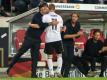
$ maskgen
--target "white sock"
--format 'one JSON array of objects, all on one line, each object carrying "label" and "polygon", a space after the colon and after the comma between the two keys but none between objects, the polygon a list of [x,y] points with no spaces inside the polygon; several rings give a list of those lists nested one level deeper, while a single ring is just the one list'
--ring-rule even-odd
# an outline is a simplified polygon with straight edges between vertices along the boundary
[{"label": "white sock", "polygon": [[58,57],[57,62],[58,65],[56,71],[59,73],[61,73],[62,63],[62,57]]},{"label": "white sock", "polygon": [[53,64],[52,59],[48,59],[47,62],[49,70],[49,74],[54,75],[53,66]]}]

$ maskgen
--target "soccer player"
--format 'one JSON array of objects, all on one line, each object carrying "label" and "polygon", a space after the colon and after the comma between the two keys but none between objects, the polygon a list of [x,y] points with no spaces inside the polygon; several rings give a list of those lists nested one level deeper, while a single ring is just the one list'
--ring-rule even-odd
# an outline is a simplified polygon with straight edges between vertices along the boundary
[{"label": "soccer player", "polygon": [[58,24],[56,25],[51,25],[46,28],[45,33],[46,31],[45,42],[46,40],[45,49],[44,51],[47,55],[48,59],[47,60],[49,71],[49,73],[50,77],[54,77],[53,64],[52,57],[52,53],[55,51],[57,54],[57,66],[58,64],[56,71],[58,77],[61,77],[61,72],[62,62],[62,58],[63,48],[61,36],[61,28],[63,30],[65,29],[61,27],[63,27],[63,21],[60,15],[56,14],[55,11],[55,5],[53,4],[49,4],[49,8],[50,12],[47,14],[43,16],[43,21],[44,23],[48,23],[54,21],[52,22],[57,21],[58,21]]}]

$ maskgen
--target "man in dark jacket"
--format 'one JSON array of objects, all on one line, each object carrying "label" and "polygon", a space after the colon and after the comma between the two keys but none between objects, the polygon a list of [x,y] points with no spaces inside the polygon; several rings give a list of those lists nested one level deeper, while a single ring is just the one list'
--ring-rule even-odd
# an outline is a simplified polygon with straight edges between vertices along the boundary
[{"label": "man in dark jacket", "polygon": [[45,4],[41,4],[39,7],[39,12],[34,15],[32,20],[30,24],[29,22],[29,26],[26,32],[26,34],[24,40],[24,41],[21,47],[18,51],[18,52],[14,57],[12,60],[12,62],[10,64],[8,69],[7,70],[7,75],[9,73],[11,69],[17,62],[24,53],[29,49],[30,49],[31,53],[32,64],[32,68],[31,72],[32,70],[31,77],[33,78],[37,77],[36,73],[37,65],[38,58],[40,45],[41,41],[40,37],[42,33],[43,33],[45,28],[50,25],[47,23],[43,23],[42,20],[42,16],[47,13],[48,13],[49,9],[48,10],[48,5],[44,3]]},{"label": "man in dark jacket", "polygon": [[[85,45],[85,47],[84,52],[82,57],[83,59],[91,64],[90,68],[93,73],[94,73],[94,72],[96,68],[94,67],[96,67],[95,62],[96,64],[96,60],[100,55],[99,54],[99,50],[101,50],[103,46],[103,42],[100,40],[101,34],[102,33],[98,30],[99,31],[95,31],[93,34],[93,38],[91,38],[88,40],[87,41]],[[87,64],[88,64],[88,63],[87,62]]]},{"label": "man in dark jacket", "polygon": [[76,13],[72,13],[71,15],[71,19],[67,20],[64,24],[66,27],[66,31],[64,32],[62,32],[62,37],[64,48],[64,53],[62,55],[63,59],[62,72],[62,76],[64,77],[68,77],[71,66],[71,62],[72,63],[78,67],[80,71],[84,71],[80,69],[84,69],[79,67],[79,63],[76,62],[76,59],[78,58],[75,58],[74,53],[74,42],[73,38],[76,38],[83,34],[80,30],[80,23],[78,21],[79,15]]},{"label": "man in dark jacket", "polygon": [[107,65],[107,39],[105,39],[103,48],[99,51],[101,59],[100,58],[101,62],[101,72],[99,76],[100,77],[104,77],[104,72],[106,71]]}]

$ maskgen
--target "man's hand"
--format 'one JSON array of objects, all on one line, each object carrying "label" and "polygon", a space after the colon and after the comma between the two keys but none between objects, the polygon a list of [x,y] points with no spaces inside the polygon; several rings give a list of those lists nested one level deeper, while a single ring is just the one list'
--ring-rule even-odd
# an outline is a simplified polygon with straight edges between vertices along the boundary
[{"label": "man's hand", "polygon": [[83,35],[83,32],[81,31],[78,32],[79,35]]},{"label": "man's hand", "polygon": [[101,54],[103,51],[101,50],[97,51]]},{"label": "man's hand", "polygon": [[38,24],[33,24],[30,22],[29,21],[28,26],[29,26],[33,28],[40,28]]},{"label": "man's hand", "polygon": [[28,26],[31,26],[31,22],[30,23],[29,21]]},{"label": "man's hand", "polygon": [[107,51],[107,47],[103,47],[100,51],[99,49],[99,53],[101,53],[105,51]]},{"label": "man's hand", "polygon": [[58,25],[56,24],[60,23],[56,20],[51,20],[53,21],[49,23],[49,25],[56,26]]},{"label": "man's hand", "polygon": [[56,20],[52,20],[52,25],[57,26],[57,24],[60,23]]},{"label": "man's hand", "polygon": [[61,28],[61,32],[65,32],[66,30],[66,26],[64,26]]}]

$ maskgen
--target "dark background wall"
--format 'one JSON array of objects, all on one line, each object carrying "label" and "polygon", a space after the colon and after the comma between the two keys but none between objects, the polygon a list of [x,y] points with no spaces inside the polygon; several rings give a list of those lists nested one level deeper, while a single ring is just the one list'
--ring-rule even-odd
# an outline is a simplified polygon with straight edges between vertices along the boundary
[{"label": "dark background wall", "polygon": [[[4,52],[4,66],[2,67],[7,67],[8,63],[8,47],[9,43],[8,45],[9,37],[9,33],[8,28],[0,28],[0,48],[3,48]],[[1,54],[0,55],[0,63],[1,63]],[[0,52],[1,53],[1,50]],[[1,65],[1,64],[0,64],[0,65]]]}]

